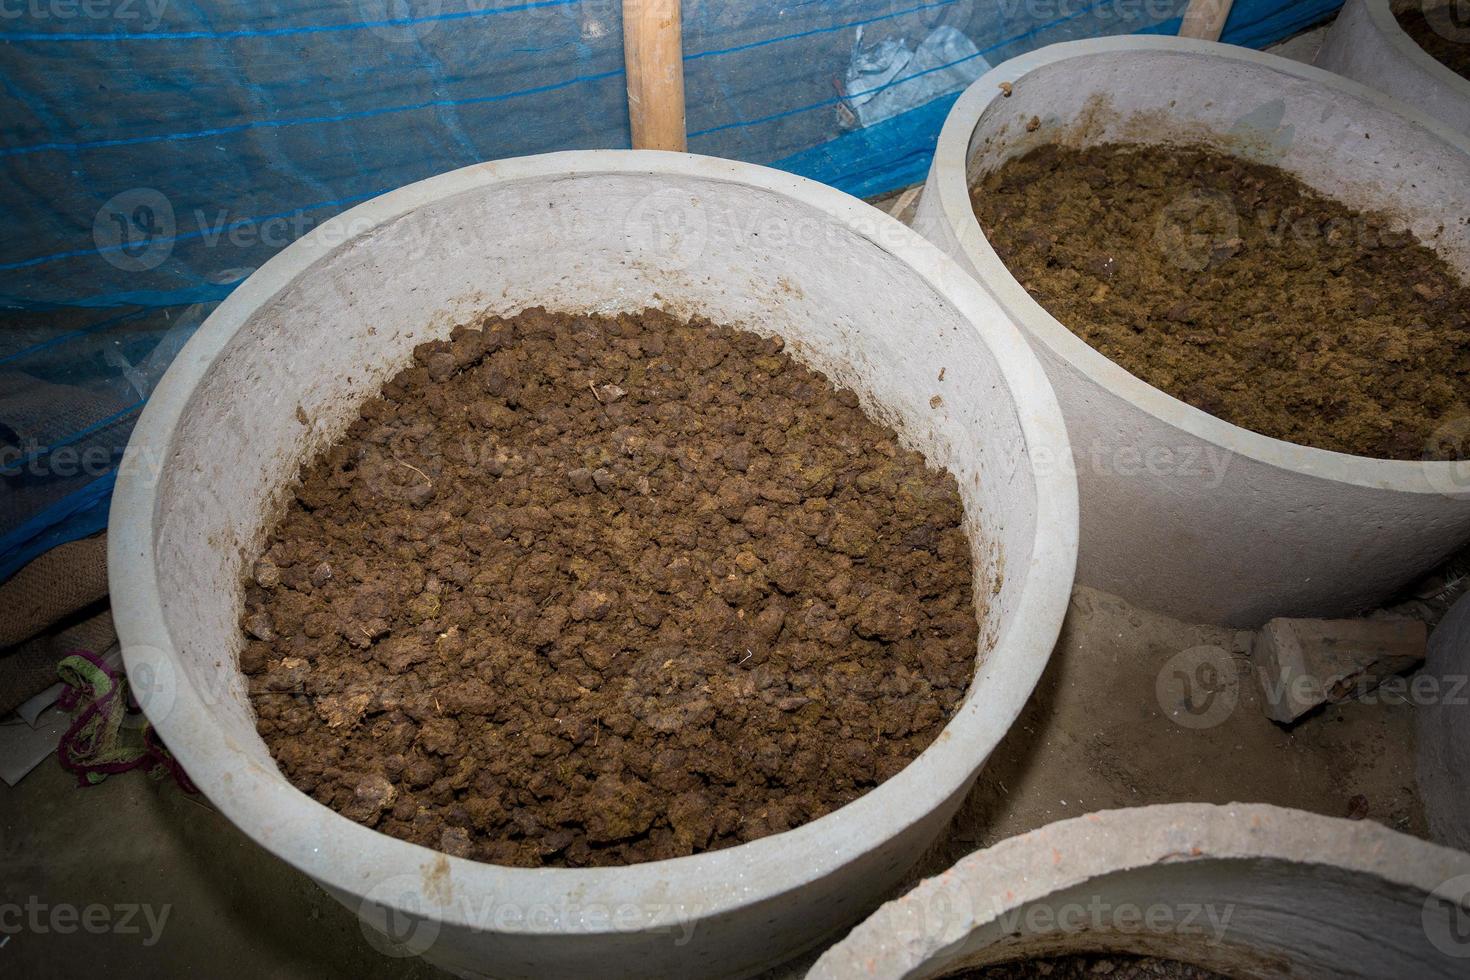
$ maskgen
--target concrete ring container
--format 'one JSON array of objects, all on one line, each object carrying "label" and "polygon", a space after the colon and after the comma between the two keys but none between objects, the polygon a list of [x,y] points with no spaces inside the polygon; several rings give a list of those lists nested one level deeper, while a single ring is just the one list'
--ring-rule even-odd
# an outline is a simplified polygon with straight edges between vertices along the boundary
[{"label": "concrete ring container", "polygon": [[[1041,366],[998,304],[936,248],[885,215],[831,188],[753,165],[680,154],[595,150],[484,163],[402,188],[330,220],[268,262],[215,311],[173,364],[136,427],[112,503],[109,559],[114,612],[129,674],[163,740],[215,806],[261,845],[313,878],[394,940],[379,948],[418,955],[462,976],[683,977],[745,975],[812,945],[854,919],[901,876],[940,831],[1032,691],[1059,632],[1074,572],[1077,516],[1073,478],[1035,462],[1069,454],[1064,423]],[[866,406],[959,480],[976,561],[976,595],[985,606],[975,680],[959,710],[933,745],[897,776],[852,804],[795,830],[726,850],[617,869],[514,869],[460,859],[379,834],[318,804],[286,782],[257,734],[237,662],[242,574],[301,459],[338,436],[385,380],[409,362],[412,348],[485,311],[507,313],[533,305],[602,313],[654,305],[785,337],[796,356],[859,394]]]},{"label": "concrete ring container", "polygon": [[[1287,443],[1224,422],[1151,386],[1099,353],[1048,313],[1008,271],[979,227],[968,194],[968,183],[1041,143],[1197,142],[1280,166],[1323,193],[1393,214],[1462,274],[1470,274],[1470,226],[1445,210],[1470,184],[1470,141],[1361,85],[1310,67],[1238,47],[1163,37],[1117,37],[1056,44],[1011,60],[988,72],[960,96],[943,127],[913,226],[962,262],[1000,302],[1031,341],[1055,387],[1069,427],[1082,507],[1078,581],[1182,619],[1252,628],[1275,616],[1330,616],[1354,613],[1376,604],[1456,549],[1470,534],[1470,463],[1376,460]],[[1470,434],[1470,418],[1439,432],[1446,440]],[[1225,210],[1221,220],[1257,220],[1207,199]]]},{"label": "concrete ring container", "polygon": [[1431,835],[1438,842],[1470,852],[1470,594],[1461,597],[1431,633],[1425,666],[1408,682],[1409,697],[1416,708],[1416,775]]},{"label": "concrete ring container", "polygon": [[[1314,61],[1315,66],[1364,84],[1396,98],[1436,118],[1462,134],[1470,135],[1470,79],[1464,78],[1426,52],[1398,24],[1388,0],[1347,0],[1330,28]],[[1470,39],[1470,25],[1460,29]]]},{"label": "concrete ring container", "polygon": [[1103,812],[1053,824],[977,852],[883,907],[823,955],[807,975],[808,980],[919,980],[1002,962],[1083,953],[1130,954],[1176,959],[1237,978],[1378,978],[1462,978],[1470,961],[1470,940],[1461,924],[1470,913],[1470,856],[1365,822],[1353,822],[1264,805],[1172,804]]}]

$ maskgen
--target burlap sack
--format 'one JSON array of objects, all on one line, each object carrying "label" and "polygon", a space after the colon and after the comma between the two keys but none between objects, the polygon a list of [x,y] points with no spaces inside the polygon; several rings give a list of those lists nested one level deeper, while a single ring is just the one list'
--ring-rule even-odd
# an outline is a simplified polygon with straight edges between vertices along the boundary
[{"label": "burlap sack", "polygon": [[106,533],[62,545],[36,558],[0,586],[0,650],[6,650],[40,634],[67,617],[107,596]]},{"label": "burlap sack", "polygon": [[63,545],[38,557],[0,586],[0,718],[57,682],[56,663],[69,653],[80,648],[101,653],[117,641],[110,612],[107,606],[106,533]]}]

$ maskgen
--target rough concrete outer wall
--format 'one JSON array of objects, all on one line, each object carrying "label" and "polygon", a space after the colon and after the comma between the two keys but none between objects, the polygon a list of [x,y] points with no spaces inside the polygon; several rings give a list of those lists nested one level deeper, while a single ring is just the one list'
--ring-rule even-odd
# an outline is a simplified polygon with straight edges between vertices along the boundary
[{"label": "rough concrete outer wall", "polygon": [[1470,135],[1470,80],[1464,79],[1423,51],[1396,23],[1387,0],[1347,0],[1326,38],[1313,64],[1372,87],[1438,118],[1461,133]]},{"label": "rough concrete outer wall", "polygon": [[[1254,628],[1273,616],[1332,617],[1368,609],[1432,566],[1470,537],[1470,464],[1383,462],[1297,446],[1231,426],[1151,387],[1095,352],[1047,313],[1006,270],[973,217],[967,182],[1010,155],[1049,140],[1149,140],[1172,134],[1267,154],[1311,185],[1398,212],[1460,269],[1470,271],[1470,233],[1462,226],[1444,227],[1442,205],[1470,182],[1470,143],[1425,119],[1406,118],[1389,100],[1312,68],[1243,49],[1163,38],[1109,38],[1055,45],[999,65],[957,100],[941,135],[913,226],[971,270],[1021,325],[1044,363],[1068,421],[1082,503],[1078,581],[1182,619]],[[1020,124],[1034,115],[1042,123],[1033,133]],[[1010,97],[1000,96],[1000,81],[1014,84]]]},{"label": "rough concrete outer wall", "polygon": [[[976,853],[882,908],[821,957],[807,976],[809,980],[929,978],[973,966],[1037,956],[1101,950],[1168,956],[1244,977],[1462,978],[1470,961],[1470,944],[1445,929],[1452,915],[1470,914],[1463,889],[1452,889],[1454,905],[1433,896],[1450,879],[1470,874],[1470,857],[1366,822],[1351,822],[1261,805],[1174,804],[1092,814],[1048,826]],[[1152,913],[1155,927],[1136,925]]]},{"label": "rough concrete outer wall", "polygon": [[1417,774],[1432,837],[1441,843],[1470,852],[1470,703],[1470,687],[1465,683],[1470,674],[1470,594],[1460,599],[1431,635],[1427,664],[1420,676],[1436,677],[1441,696],[1419,709],[1417,729]]},{"label": "rough concrete outer wall", "polygon": [[[1470,507],[1449,498],[1352,485],[1278,466],[1193,438],[1164,421],[1138,411],[1094,377],[1082,376],[1045,345],[1035,346],[1063,405],[1078,463],[1081,533],[1077,582],[1120,595],[1137,604],[1187,621],[1253,628],[1277,616],[1332,618],[1369,609],[1441,560],[1470,534]],[[1180,459],[1200,460],[1201,473],[1129,473],[1092,462],[1165,449]],[[1221,482],[1213,487],[1212,461],[1223,460]]]}]

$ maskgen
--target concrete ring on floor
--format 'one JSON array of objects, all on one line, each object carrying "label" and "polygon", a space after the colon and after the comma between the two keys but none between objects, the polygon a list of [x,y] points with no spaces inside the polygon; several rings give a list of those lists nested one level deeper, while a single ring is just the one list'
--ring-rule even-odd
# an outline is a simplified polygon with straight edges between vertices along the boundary
[{"label": "concrete ring on floor", "polygon": [[[1464,78],[1426,52],[1397,22],[1389,0],[1347,0],[1326,36],[1314,62],[1316,66],[1354,80],[1399,99],[1439,119],[1463,134],[1470,135],[1470,79]],[[1470,44],[1470,25],[1449,25],[1451,29],[1465,34]],[[1455,0],[1439,5],[1448,12]]]},{"label": "concrete ring on floor", "polygon": [[1173,804],[1102,812],[1049,825],[969,856],[886,905],[818,959],[806,980],[931,978],[993,963],[1088,952],[1135,954],[1176,959],[1239,978],[1464,978],[1470,968],[1470,856],[1371,823],[1349,821],[1264,805]]},{"label": "concrete ring on floor", "polygon": [[[135,428],[112,501],[109,563],[114,612],[132,687],[163,740],[218,810],[265,848],[318,881],[377,930],[368,936],[463,976],[681,978],[751,974],[827,939],[898,882],[947,823],[1033,690],[1055,643],[1069,599],[1076,550],[1076,483],[1041,459],[1070,458],[1064,422],[1040,364],[995,300],[928,241],[865,203],[811,180],[737,161],[652,151],[583,151],[492,161],[415,183],[358,206],[318,227],[267,262],[214,311],[172,364]],[[940,736],[900,773],[848,804],[805,825],[731,848],[624,867],[515,869],[448,855],[374,831],[324,806],[286,781],[258,733],[239,663],[242,570],[254,557],[301,460],[334,442],[420,343],[448,336],[454,325],[539,305],[568,311],[625,312],[656,306],[783,337],[798,359],[825,372],[957,479],[975,560],[977,605],[986,604],[973,684]]]},{"label": "concrete ring on floor", "polygon": [[1461,598],[1435,629],[1430,640],[1426,665],[1410,685],[1419,708],[1416,713],[1417,775],[1432,838],[1447,845],[1470,851],[1470,594]]},{"label": "concrete ring on floor", "polygon": [[[968,187],[1006,161],[1042,144],[1193,142],[1280,167],[1315,189],[1366,210],[1390,212],[1464,276],[1470,276],[1470,225],[1445,210],[1470,184],[1470,139],[1353,81],[1282,58],[1228,45],[1172,38],[1134,36],[1092,39],[1053,45],[1006,61],[963,92],[946,119],[913,225],[975,274],[1021,327],[1048,370],[1069,427],[1082,509],[1077,581],[1184,620],[1252,628],[1275,616],[1330,617],[1369,609],[1432,567],[1470,537],[1470,461],[1380,460],[1293,444],[1228,423],[1165,393],[1099,353],[1037,303],[999,258],[974,215]],[[1425,443],[1426,458],[1470,435],[1470,417],[1448,420]],[[1186,210],[1211,207],[1212,198],[1182,187],[1179,202]],[[1225,219],[1262,220],[1266,215],[1241,215],[1226,203]]]}]

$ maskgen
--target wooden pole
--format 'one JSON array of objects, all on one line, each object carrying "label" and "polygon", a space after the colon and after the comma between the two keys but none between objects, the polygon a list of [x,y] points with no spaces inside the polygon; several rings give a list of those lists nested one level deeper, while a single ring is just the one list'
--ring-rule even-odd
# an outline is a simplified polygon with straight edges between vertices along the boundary
[{"label": "wooden pole", "polygon": [[1179,36],[1210,41],[1218,41],[1233,4],[1233,0],[1191,0],[1183,16]]},{"label": "wooden pole", "polygon": [[628,100],[633,148],[686,151],[684,78],[682,65],[681,0],[623,0],[623,20]]}]

